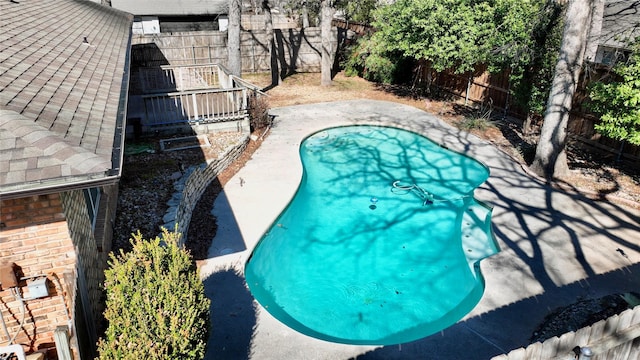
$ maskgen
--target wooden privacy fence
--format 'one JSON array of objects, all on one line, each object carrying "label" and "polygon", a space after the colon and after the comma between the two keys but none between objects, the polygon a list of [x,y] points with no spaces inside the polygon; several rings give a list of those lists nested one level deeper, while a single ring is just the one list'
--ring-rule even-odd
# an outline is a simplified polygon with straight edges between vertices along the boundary
[{"label": "wooden privacy fence", "polygon": [[[245,30],[241,31],[240,47],[242,71],[247,73],[256,72],[270,72],[272,63],[276,62],[281,73],[304,72],[319,72],[321,56],[321,28],[313,27],[302,29],[274,29],[274,47],[273,52],[266,33],[263,29]],[[157,67],[165,65],[175,65],[186,66],[194,64],[205,64],[214,63],[226,65],[228,57],[227,52],[227,32],[213,31],[197,31],[199,32],[165,33],[150,35],[134,35],[132,42],[132,67]],[[332,36],[333,48],[337,48],[337,32],[334,28],[334,35]]]},{"label": "wooden privacy fence", "polygon": [[640,305],[619,314],[598,322],[590,326],[549,339],[542,343],[538,342],[530,345],[525,348],[520,348],[503,355],[496,356],[491,360],[566,360],[570,359],[591,360],[617,360],[640,359]]},{"label": "wooden privacy fence", "polygon": [[[503,114],[521,119],[525,118],[527,114],[515,104],[510,94],[509,70],[494,74],[490,73],[485,65],[480,65],[472,72],[457,74],[451,71],[436,73],[424,64],[420,64],[417,69],[417,82],[426,83],[430,78],[433,85],[452,95],[464,100],[466,105],[475,104],[491,103],[494,108],[503,110]],[[599,120],[595,117],[585,113],[571,112],[568,128],[569,133],[573,139],[590,146],[614,154],[619,158],[626,158],[635,163],[640,162],[640,147],[602,136],[594,130],[594,124]],[[574,100],[575,106],[579,106],[581,101],[578,96]],[[584,98],[584,88],[579,88],[578,92]],[[581,86],[586,86],[585,82],[581,82]]]}]

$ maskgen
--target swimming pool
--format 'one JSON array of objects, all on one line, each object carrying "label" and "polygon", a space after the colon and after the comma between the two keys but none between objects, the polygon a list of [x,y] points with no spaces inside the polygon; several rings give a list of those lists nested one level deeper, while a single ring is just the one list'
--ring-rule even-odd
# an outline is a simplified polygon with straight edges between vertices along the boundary
[{"label": "swimming pool", "polygon": [[489,177],[489,168],[470,157],[449,150],[416,133],[396,128],[376,126],[347,126],[322,130],[306,138],[299,147],[304,174],[294,197],[257,244],[245,266],[246,281],[256,300],[277,319],[299,332],[324,340],[343,343],[384,345],[402,343],[428,336],[456,322],[474,308],[482,296],[484,285],[478,266],[480,260],[499,252],[490,230],[491,208],[473,198],[473,191]]}]

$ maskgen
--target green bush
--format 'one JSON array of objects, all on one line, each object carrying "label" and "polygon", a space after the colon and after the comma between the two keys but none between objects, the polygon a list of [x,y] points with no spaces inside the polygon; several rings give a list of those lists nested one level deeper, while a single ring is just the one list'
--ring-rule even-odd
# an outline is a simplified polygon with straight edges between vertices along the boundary
[{"label": "green bush", "polygon": [[108,322],[105,338],[100,340],[98,345],[99,359],[200,359],[204,357],[209,328],[209,309],[210,301],[205,297],[203,285],[188,252],[177,245],[180,234],[163,229],[162,235],[152,240],[145,240],[139,232],[131,239],[133,250],[125,254],[122,250],[118,256],[111,254],[110,267],[105,273],[106,277],[105,286],[107,295],[105,317]]},{"label": "green bush", "polygon": [[403,57],[396,52],[388,52],[378,43],[371,37],[366,36],[361,38],[347,49],[346,59],[343,64],[346,76],[360,76],[365,79],[370,81],[388,84],[396,83],[401,83],[411,78],[411,72],[413,68],[413,64],[411,60]]}]

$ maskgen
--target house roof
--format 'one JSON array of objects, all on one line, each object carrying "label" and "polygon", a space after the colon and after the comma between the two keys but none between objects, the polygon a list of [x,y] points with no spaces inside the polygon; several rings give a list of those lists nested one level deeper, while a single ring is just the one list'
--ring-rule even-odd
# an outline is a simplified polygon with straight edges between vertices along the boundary
[{"label": "house roof", "polygon": [[172,16],[185,15],[207,15],[228,14],[228,0],[111,0],[112,7],[138,15]]},{"label": "house roof", "polygon": [[603,45],[616,48],[624,48],[628,47],[628,40],[640,36],[640,1],[636,0],[606,0],[604,6],[602,22],[602,28],[600,34],[600,44]]},{"label": "house roof", "polygon": [[85,0],[0,0],[0,196],[5,198],[21,194],[48,191],[71,186],[88,187],[97,182],[118,178],[120,174],[127,89],[132,15]]}]

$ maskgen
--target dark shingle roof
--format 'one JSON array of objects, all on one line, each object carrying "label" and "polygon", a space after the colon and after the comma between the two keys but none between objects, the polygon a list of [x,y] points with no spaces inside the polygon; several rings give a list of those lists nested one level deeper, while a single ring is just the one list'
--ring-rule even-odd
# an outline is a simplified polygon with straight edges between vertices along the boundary
[{"label": "dark shingle roof", "polygon": [[0,195],[46,187],[64,186],[70,182],[86,182],[119,174],[119,154],[121,150],[121,139],[128,80],[128,68],[132,15],[85,0],[0,0]]},{"label": "dark shingle roof", "polygon": [[636,0],[606,0],[604,6],[602,28],[600,35],[600,44],[612,47],[625,48],[629,46],[629,41],[640,35],[640,1]]}]

